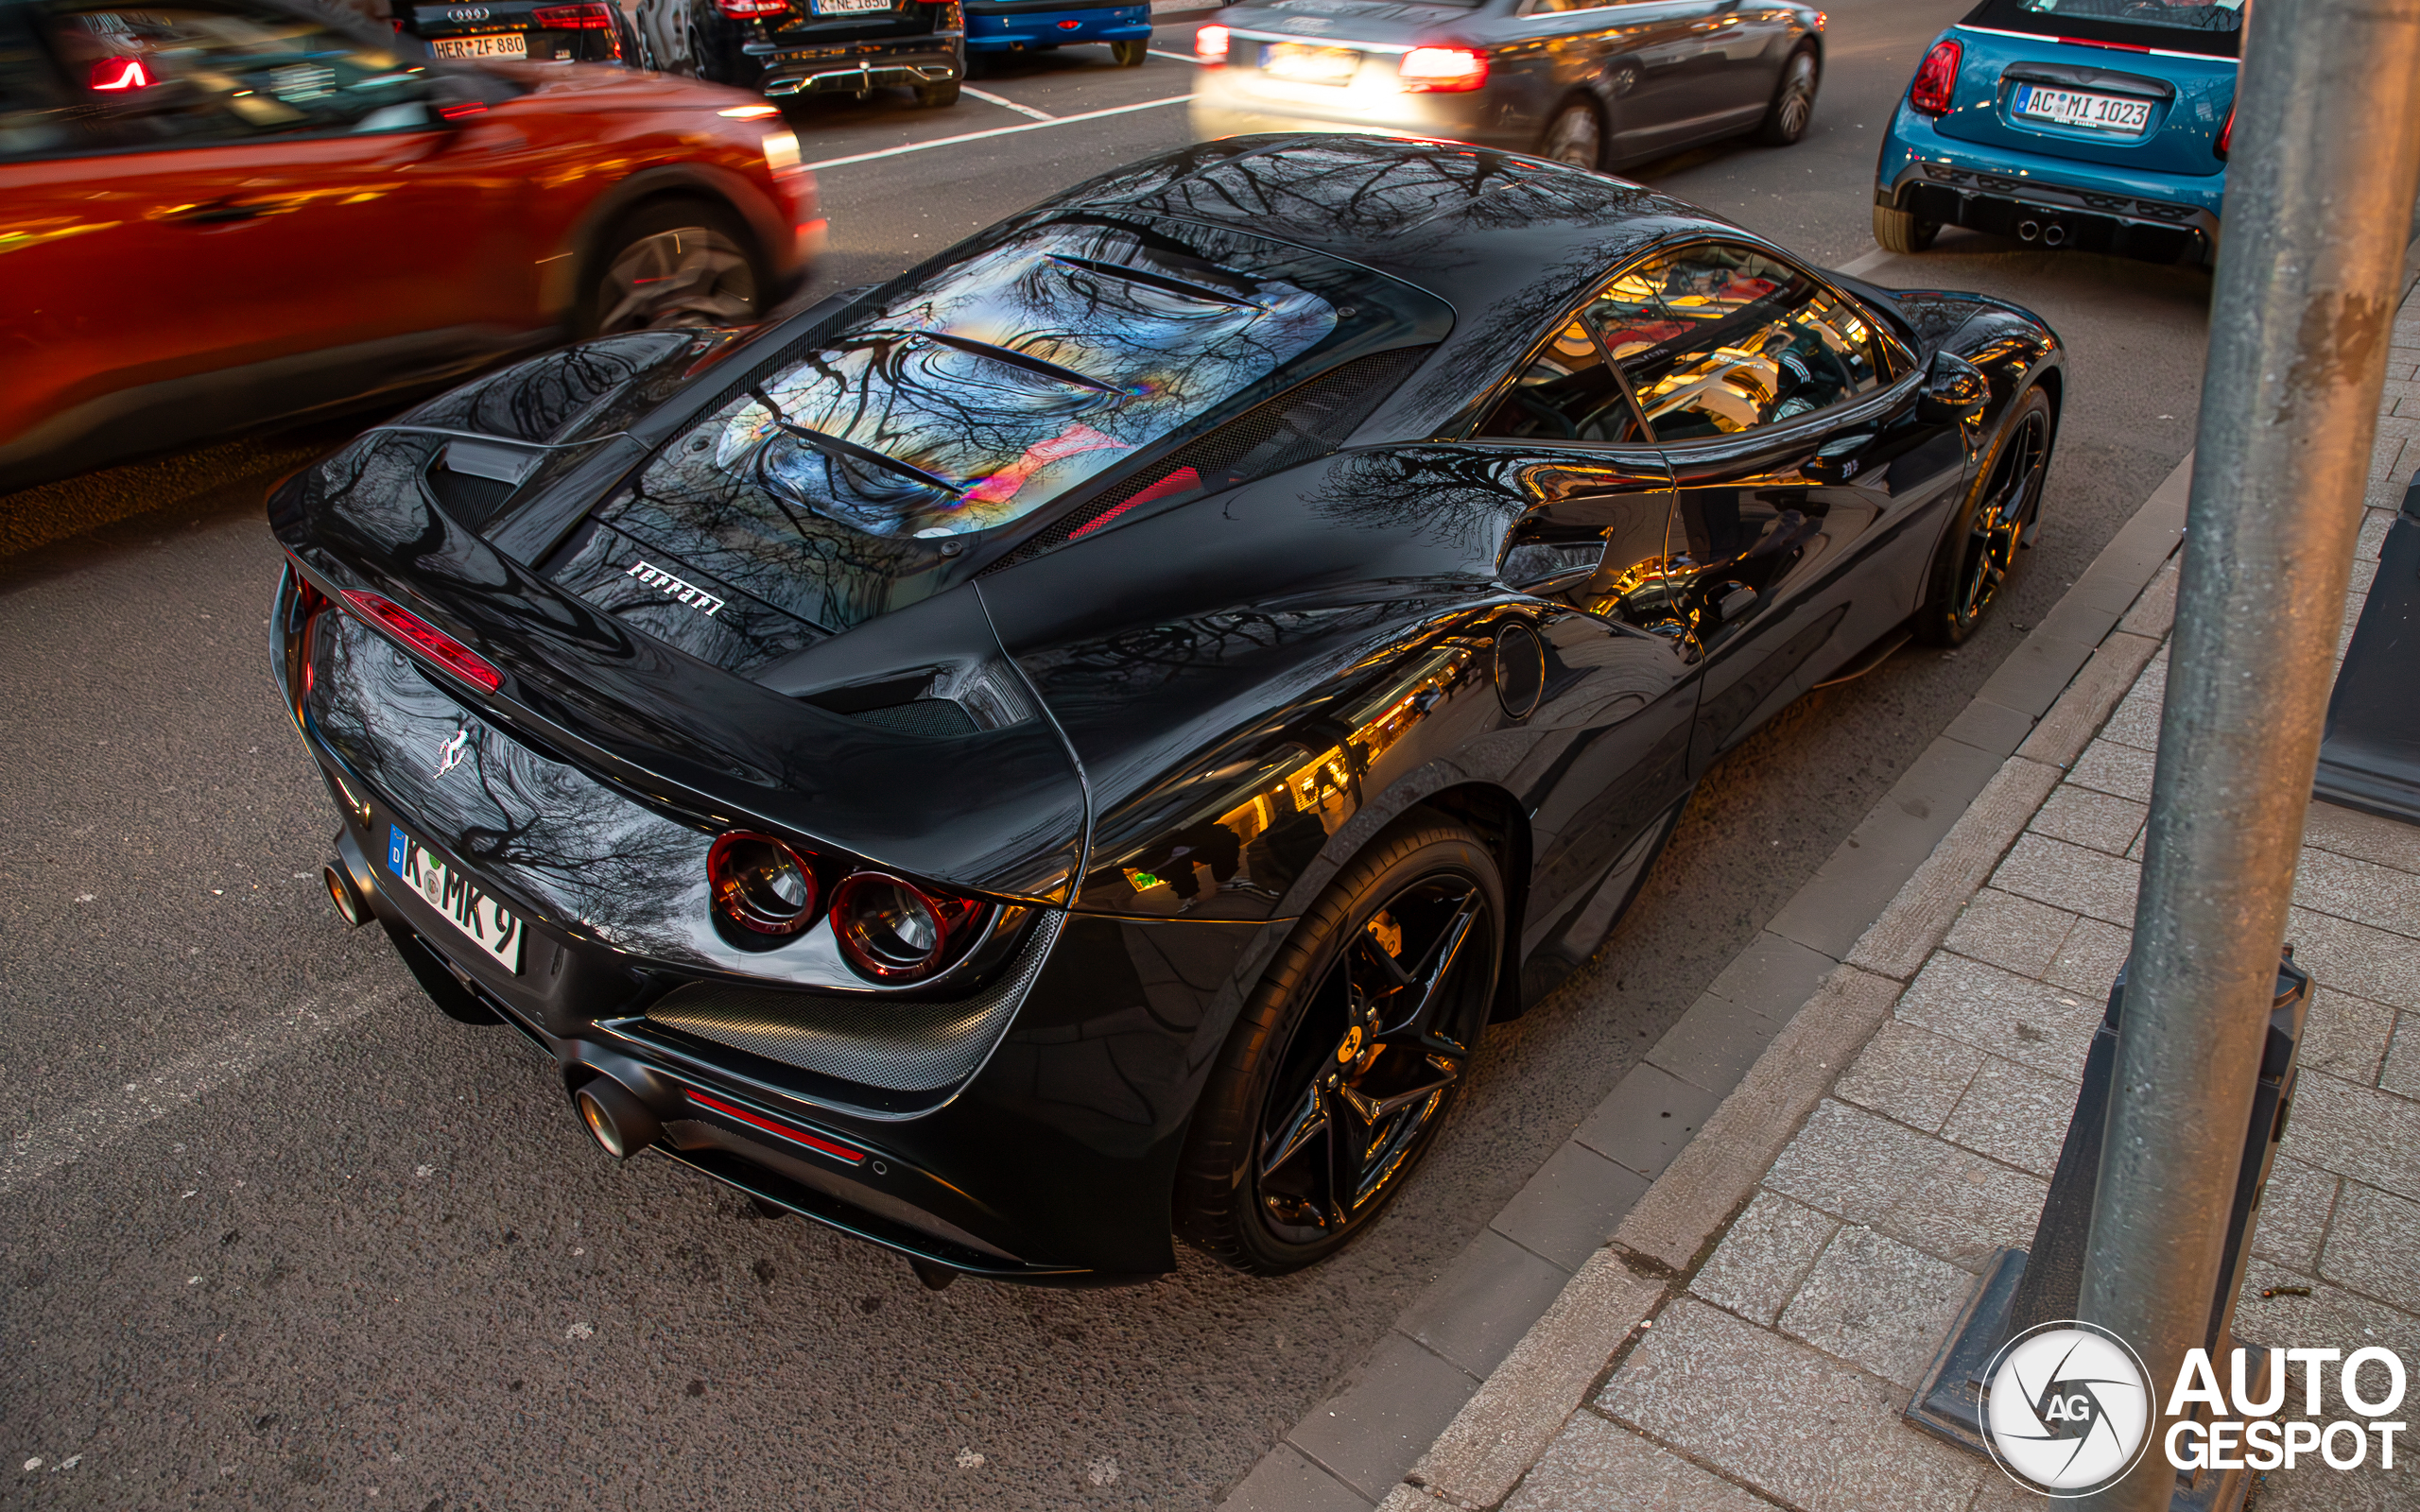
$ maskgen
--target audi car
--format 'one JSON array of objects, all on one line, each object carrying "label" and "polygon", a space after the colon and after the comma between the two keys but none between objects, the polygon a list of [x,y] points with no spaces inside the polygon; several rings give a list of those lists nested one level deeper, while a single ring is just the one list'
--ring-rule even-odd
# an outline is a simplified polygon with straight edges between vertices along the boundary
[{"label": "audi car", "polygon": [[544,3],[540,0],[488,0],[476,5],[408,5],[396,8],[397,27],[424,41],[434,57],[467,60],[572,61],[647,66],[639,36],[623,9],[606,0],[571,0],[567,3]]},{"label": "audi car", "polygon": [[804,279],[825,233],[813,180],[771,105],[705,85],[616,69],[433,60],[393,34],[282,0],[190,0],[130,10],[95,0],[0,1],[0,188],[8,293],[0,301],[0,490],[18,488],[248,426],[365,402],[400,403],[497,362],[576,337],[633,329],[748,323]]},{"label": "audi car", "polygon": [[1975,294],[1891,292],[1830,272],[1680,200],[1567,163],[1415,140],[1245,137],[1152,157],[1045,201],[896,277],[738,336],[660,331],[615,335],[503,371],[377,428],[275,490],[268,513],[290,562],[273,604],[273,672],[337,816],[327,891],[345,921],[377,924],[440,1010],[534,1045],[604,1152],[649,1155],[907,1255],[921,1275],[1098,1284],[1167,1272],[1179,1238],[1248,1273],[1313,1263],[1369,1228],[1436,1143],[1487,1030],[1549,994],[1606,939],[1709,765],[1797,697],[1909,633],[1956,644],[1987,616],[2033,534],[2066,379],[2057,336],[2025,310]]},{"label": "audi car", "polygon": [[1772,146],[1795,144],[1810,126],[1824,62],[1824,13],[1796,0],[1659,0],[1653,4],[1603,4],[1597,0],[1452,0],[1409,6],[1390,0],[1251,0],[1220,10],[1196,32],[1197,60],[1202,66],[1190,112],[1196,138],[1287,130],[1415,134],[1529,152],[1584,167],[1608,169],[1748,133]]},{"label": "audi car", "polygon": [[1873,217],[1875,238],[1886,249],[1909,254],[1929,248],[1943,226],[1960,226],[2047,248],[2062,247],[2162,262],[2216,262],[2245,6],[2241,0],[2171,4],[2165,0],[1985,0],[1931,43],[1894,112],[1880,149]]}]

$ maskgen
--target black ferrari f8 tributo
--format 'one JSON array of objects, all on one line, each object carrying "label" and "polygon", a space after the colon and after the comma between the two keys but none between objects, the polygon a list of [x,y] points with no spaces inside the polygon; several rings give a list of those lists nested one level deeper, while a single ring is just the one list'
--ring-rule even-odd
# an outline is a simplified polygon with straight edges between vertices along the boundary
[{"label": "black ferrari f8 tributo", "polygon": [[1172,1267],[1172,1235],[1263,1275],[1316,1262],[1372,1222],[1436,1138],[1482,1031],[1547,994],[1606,938],[1708,765],[1795,697],[1903,630],[1954,644],[1984,615],[2032,529],[2063,393],[2060,344],[2035,316],[1973,294],[1890,292],[1816,269],[1735,226],[1634,184],[1542,160],[1436,143],[1289,135],[1202,144],[1107,175],[971,238],[892,281],[755,330],[620,335],[521,364],[373,429],[273,493],[269,516],[290,560],[272,618],[275,674],[343,817],[326,883],[349,921],[378,921],[437,1005],[459,1020],[509,1023],[552,1057],[576,1113],[615,1157],[650,1149],[754,1195],[906,1253],[933,1285],[959,1273],[1068,1282],[1144,1278]]}]

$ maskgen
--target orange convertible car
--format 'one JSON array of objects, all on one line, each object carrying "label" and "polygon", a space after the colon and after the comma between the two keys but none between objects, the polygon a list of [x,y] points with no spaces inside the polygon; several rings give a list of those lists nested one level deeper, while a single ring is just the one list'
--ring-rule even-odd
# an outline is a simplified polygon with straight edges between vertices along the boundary
[{"label": "orange convertible car", "polygon": [[823,232],[811,177],[800,167],[797,140],[761,99],[694,81],[574,64],[455,64],[428,58],[415,42],[284,0],[0,0],[0,490],[246,426],[415,387],[557,339],[657,326],[744,323],[771,306],[802,278]]}]

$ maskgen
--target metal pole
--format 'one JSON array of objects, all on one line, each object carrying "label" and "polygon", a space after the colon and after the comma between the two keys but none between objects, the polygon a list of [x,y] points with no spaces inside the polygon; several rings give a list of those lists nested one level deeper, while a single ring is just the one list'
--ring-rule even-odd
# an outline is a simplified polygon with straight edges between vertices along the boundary
[{"label": "metal pole", "polygon": [[2256,0],[2241,67],[2179,598],[2118,1061],[2080,1299],[2081,1314],[2132,1342],[2152,1372],[2152,1446],[2135,1474],[2085,1503],[2110,1512],[2167,1509],[2176,1483],[2160,1449],[2165,1400],[2186,1351],[2204,1342],[2258,1066],[2357,532],[2420,155],[2420,0]]}]

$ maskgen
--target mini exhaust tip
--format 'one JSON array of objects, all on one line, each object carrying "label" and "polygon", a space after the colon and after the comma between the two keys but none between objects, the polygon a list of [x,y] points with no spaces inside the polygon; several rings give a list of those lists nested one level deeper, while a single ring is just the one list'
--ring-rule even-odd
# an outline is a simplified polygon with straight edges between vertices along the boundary
[{"label": "mini exhaust tip", "polygon": [[356,928],[368,922],[372,916],[367,903],[341,868],[332,863],[323,867],[321,880],[336,911],[347,926]]},{"label": "mini exhaust tip", "polygon": [[2038,222],[2030,219],[2019,222],[2016,229],[2019,239],[2028,242],[2033,241],[2042,234],[2042,229]]},{"label": "mini exhaust tip", "polygon": [[581,1086],[574,1094],[575,1105],[584,1125],[604,1150],[616,1160],[627,1160],[632,1154],[652,1144],[662,1133],[660,1122],[635,1094],[610,1077],[601,1075]]},{"label": "mini exhaust tip", "polygon": [[2066,241],[2066,233],[2064,227],[2054,224],[2043,229],[2042,239],[2046,246],[2056,247]]}]

